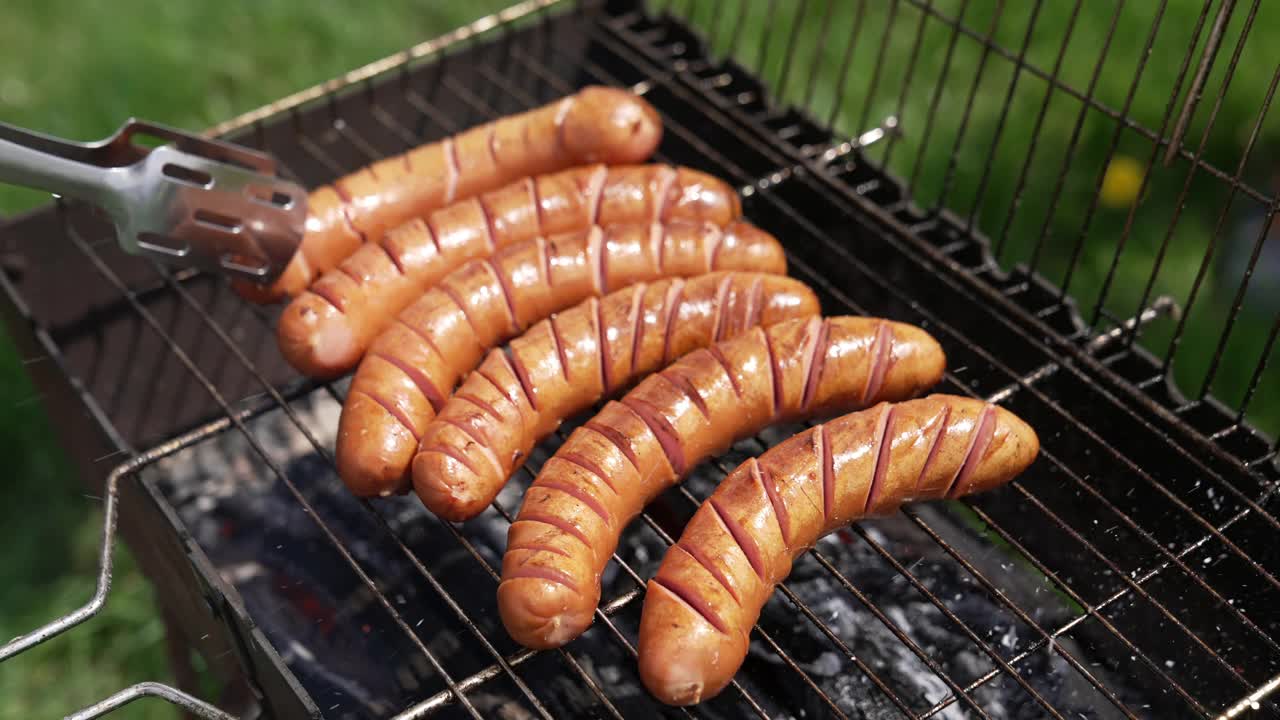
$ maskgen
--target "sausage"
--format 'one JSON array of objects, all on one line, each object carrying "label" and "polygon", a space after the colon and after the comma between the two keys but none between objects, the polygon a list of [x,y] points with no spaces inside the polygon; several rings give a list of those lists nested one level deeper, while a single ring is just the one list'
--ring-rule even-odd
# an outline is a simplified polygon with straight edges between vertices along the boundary
[{"label": "sausage", "polygon": [[493,350],[476,373],[472,373],[424,431],[413,466],[413,481],[417,494],[436,515],[457,523],[474,517],[493,501],[514,471],[537,443],[555,430],[565,418],[578,413],[690,351],[740,334],[750,328],[820,313],[817,297],[806,285],[787,277],[729,272],[636,285],[598,300],[592,299],[535,326],[510,343],[509,351]]},{"label": "sausage", "polygon": [[693,352],[640,383],[619,402],[610,402],[591,420],[573,432],[536,477],[510,530],[498,594],[500,615],[511,637],[527,647],[548,648],[565,644],[587,628],[600,598],[600,575],[616,547],[621,531],[653,498],[679,481],[692,467],[771,424],[840,413],[885,400],[908,399],[940,380],[945,364],[944,353],[933,338],[917,327],[873,318],[839,317],[790,320]]},{"label": "sausage", "polygon": [[721,227],[740,216],[738,197],[732,187],[699,171],[662,165],[614,166],[596,165],[524,180],[439,210],[394,229],[379,242],[366,244],[327,273],[285,308],[277,328],[278,343],[287,362],[304,374],[315,377],[336,377],[354,368],[373,339],[395,318],[396,314],[457,266],[470,259],[491,255],[495,249],[536,237],[585,230],[593,225],[636,224],[674,220],[705,220]]},{"label": "sausage", "polygon": [[[745,223],[737,223],[728,234],[709,224],[672,223],[665,226],[623,225],[548,239],[541,238],[506,248],[489,258],[469,261],[399,314],[396,321],[375,340],[356,373],[341,413],[337,443],[337,462],[340,476],[357,495],[383,495],[407,488],[408,471],[423,431],[452,391],[459,377],[476,366],[489,348],[516,335],[540,319],[584,300],[633,283],[666,277],[697,275],[713,269],[784,271],[786,261],[777,239]],[[722,241],[729,235],[736,240],[730,245]]]},{"label": "sausage", "polygon": [[625,90],[594,85],[545,106],[475,127],[460,134],[382,160],[310,192],[304,237],[295,257],[273,285],[267,289],[247,283],[237,286],[247,298],[268,303],[303,290],[315,277],[338,264],[366,242],[377,241],[391,228],[462,198],[499,187],[524,177],[547,173],[587,163],[625,164],[643,161],[653,153],[662,137],[662,124],[655,110],[643,99]]},{"label": "sausage", "polygon": [[648,585],[639,628],[639,664],[642,681],[659,700],[672,705],[690,705],[718,694],[730,681],[748,652],[749,634],[775,585],[788,576],[793,560],[824,536],[864,517],[891,513],[907,501],[953,498],[994,488],[1011,480],[1031,464],[1040,450],[1037,435],[1026,423],[1007,410],[969,398],[937,395],[898,404],[883,403],[869,410],[853,413],[801,433],[733,470],[694,515]]}]

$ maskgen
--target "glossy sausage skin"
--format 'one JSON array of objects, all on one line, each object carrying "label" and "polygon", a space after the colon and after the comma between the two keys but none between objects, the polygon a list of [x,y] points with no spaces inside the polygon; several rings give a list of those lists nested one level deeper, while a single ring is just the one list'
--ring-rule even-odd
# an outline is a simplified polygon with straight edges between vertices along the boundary
[{"label": "glossy sausage skin", "polygon": [[464,521],[477,515],[489,505],[536,444],[560,426],[561,422],[663,367],[688,352],[739,335],[750,328],[819,314],[818,298],[805,284],[779,275],[733,272],[641,284],[586,302],[537,325],[510,343],[509,352],[494,350],[445,405],[424,432],[412,470],[416,493],[435,514],[452,521]]},{"label": "glossy sausage skin", "polygon": [[454,201],[497,188],[527,176],[547,173],[587,163],[623,164],[641,162],[654,152],[662,136],[661,122],[655,110],[640,97],[621,89],[593,86],[548,105],[481,125],[456,135],[380,161],[310,192],[304,237],[298,252],[280,278],[269,289],[242,284],[242,295],[266,303],[300,292],[323,272],[338,265],[365,242],[378,241],[388,230]]},{"label": "glossy sausage skin", "polygon": [[660,223],[674,220],[705,221],[722,227],[738,217],[741,210],[733,188],[699,171],[662,165],[614,166],[595,165],[524,180],[437,211],[394,229],[379,242],[366,244],[292,301],[281,316],[276,333],[285,360],[302,373],[314,377],[336,377],[354,368],[373,339],[395,318],[396,314],[464,261],[492,254],[497,249],[532,238],[586,230],[595,225]]},{"label": "glossy sausage skin", "polygon": [[626,525],[656,496],[679,481],[694,466],[772,424],[840,413],[886,400],[908,399],[939,381],[946,359],[934,338],[916,327],[873,318],[840,317],[790,320],[691,353],[637,385],[619,402],[610,402],[593,419],[575,431],[545,465],[526,494],[516,522],[510,527],[499,593],[499,611],[512,638],[531,648],[557,647],[587,629],[599,600],[601,575]]},{"label": "glossy sausage skin", "polygon": [[799,434],[733,470],[695,514],[647,587],[639,634],[639,659],[641,678],[657,699],[672,705],[690,705],[718,694],[730,681],[747,654],[750,631],[775,586],[789,575],[793,560],[826,535],[864,517],[892,513],[904,502],[958,497],[991,489],[1010,481],[1032,463],[1039,451],[1038,437],[1027,424],[1008,411],[972,398],[935,395],[894,405],[887,403],[842,417]]},{"label": "glossy sausage skin", "polygon": [[710,224],[672,223],[665,226],[623,225],[548,239],[541,238],[506,248],[489,258],[468,262],[399,314],[396,321],[375,340],[356,373],[342,412],[337,442],[337,469],[349,488],[358,495],[381,495],[404,490],[418,441],[438,408],[447,400],[460,376],[475,367],[490,348],[516,335],[535,322],[579,302],[634,283],[667,277],[698,275],[715,269],[780,271],[786,266],[780,243],[770,235],[743,223],[735,225],[732,246],[722,243],[728,234]]}]

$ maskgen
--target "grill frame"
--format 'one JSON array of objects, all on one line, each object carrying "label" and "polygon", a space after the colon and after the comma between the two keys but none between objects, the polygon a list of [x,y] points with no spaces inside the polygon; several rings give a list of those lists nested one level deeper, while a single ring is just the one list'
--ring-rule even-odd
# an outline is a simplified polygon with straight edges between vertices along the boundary
[{"label": "grill frame", "polygon": [[[1225,531],[1250,512],[1263,517],[1271,517],[1262,507],[1274,489],[1274,475],[1269,479],[1262,474],[1273,470],[1265,459],[1246,463],[1212,441],[1212,434],[1200,428],[1216,427],[1215,423],[1234,419],[1238,428],[1240,418],[1225,408],[1214,407],[1211,401],[1203,401],[1212,412],[1205,416],[1199,428],[1176,414],[1175,409],[1183,405],[1175,389],[1150,384],[1145,392],[1123,374],[1112,368],[1118,363],[1114,356],[1100,360],[1092,356],[1087,347],[1090,340],[1101,336],[1074,322],[1067,304],[1046,318],[1037,317],[1034,311],[1018,301],[1040,293],[1053,297],[1054,289],[1040,277],[1019,278],[994,271],[985,261],[979,263],[977,272],[965,266],[965,259],[972,256],[984,240],[972,232],[970,221],[945,211],[930,213],[904,203],[889,211],[872,198],[883,187],[869,188],[855,181],[865,169],[862,163],[850,168],[841,168],[842,154],[830,159],[836,166],[821,165],[813,159],[822,157],[825,146],[807,152],[801,147],[775,143],[775,130],[763,124],[778,118],[820,130],[820,126],[794,111],[781,110],[761,115],[743,108],[755,103],[741,103],[742,97],[729,98],[714,88],[714,81],[700,76],[698,67],[686,65],[683,69],[663,68],[661,59],[645,53],[645,48],[655,46],[642,32],[636,31],[628,24],[637,19],[634,12],[622,8],[628,3],[610,3],[609,14],[616,19],[604,31],[592,28],[601,42],[616,33],[614,52],[628,51],[638,67],[650,67],[653,72],[646,75],[643,81],[705,110],[708,116],[720,118],[722,128],[732,128],[739,137],[753,143],[752,151],[778,159],[772,171],[760,177],[753,177],[740,170],[734,179],[747,182],[747,197],[765,198],[759,202],[779,202],[770,193],[789,182],[803,182],[808,189],[827,195],[870,223],[882,229],[884,239],[893,244],[894,251],[925,267],[938,268],[938,279],[946,279],[955,290],[999,309],[1002,320],[1008,323],[1011,330],[1027,337],[1047,337],[1050,342],[1043,344],[1043,355],[1060,357],[1056,370],[1044,371],[1048,365],[1036,366],[1034,373],[1021,374],[1004,365],[987,349],[976,346],[967,348],[990,361],[1007,380],[1023,379],[1017,386],[1017,392],[1036,395],[1039,401],[1059,409],[1065,417],[1073,417],[1052,398],[1043,395],[1034,384],[1049,374],[1063,372],[1107,397],[1112,404],[1129,411],[1132,422],[1149,427],[1154,431],[1173,433],[1196,452],[1185,451],[1187,461],[1198,463],[1207,475],[1221,475],[1227,472],[1253,477],[1264,490],[1255,498],[1248,498],[1253,504],[1224,524],[1209,522],[1188,506],[1187,511],[1205,524],[1207,534],[1226,541]],[[362,96],[372,103],[377,96],[376,80],[386,80],[390,73],[409,73],[414,62],[439,52],[448,52],[486,32],[501,35],[509,29],[506,22],[524,14],[567,3],[530,2],[505,15],[481,21],[469,28],[409,52],[347,75],[338,81],[303,93],[215,129],[219,133],[231,133],[234,138],[264,140],[269,132],[267,125],[284,114],[301,129],[307,122],[301,115],[329,114],[331,122],[342,117],[340,105]],[[297,692],[299,698],[305,696],[270,643],[255,630],[252,618],[235,600],[235,592],[220,580],[200,548],[187,540],[182,550],[198,568],[194,574],[203,581],[205,601],[215,608],[213,616],[227,623],[242,665],[258,669],[255,679],[263,693],[263,699],[284,715],[319,713],[319,708],[301,699],[299,705],[285,705],[281,699]],[[202,424],[174,447],[167,446],[153,456],[145,453],[133,470],[211,434],[236,426],[249,437],[253,436],[241,423],[282,406],[288,411],[287,400],[314,391],[316,387],[309,383],[295,383],[280,390],[278,396],[247,410],[237,410],[228,402],[222,409],[227,417]],[[427,699],[406,716],[413,717],[455,700],[465,708],[471,707],[461,686],[479,685],[493,677],[504,676],[519,684],[518,675],[510,669],[533,657],[533,653],[519,653],[506,659],[494,651],[495,662],[490,668],[455,682],[443,694]],[[218,333],[222,328],[211,314],[204,311],[196,298],[186,291],[186,277],[164,273],[154,289],[131,290],[128,282],[118,284],[126,303],[141,317],[147,317],[146,305],[141,299],[157,292],[173,293],[181,297],[185,305],[200,316],[203,324]],[[59,371],[69,380],[73,373],[67,369],[57,342],[45,328],[40,327],[17,288],[6,279],[4,283],[7,294],[26,322],[34,326],[34,339],[56,362]],[[1176,567],[1194,580],[1199,577],[1182,559],[1200,546],[1193,542],[1176,553],[1167,550],[1160,552],[1166,563],[1128,584],[1134,593],[1143,594],[1143,583],[1170,567]],[[167,506],[163,495],[147,482],[138,485],[151,508],[145,511],[158,515],[181,538],[181,522]],[[128,451],[128,441],[117,433],[111,433],[115,426],[94,397],[78,388],[79,398],[91,411],[98,407],[94,419],[117,449]],[[953,559],[981,578],[983,574],[940,536],[930,531],[930,526],[917,509],[905,511],[911,522],[933,537]],[[1160,368],[1160,361],[1132,344],[1126,352],[1139,360],[1134,364],[1140,371],[1144,365]],[[611,613],[634,601],[641,594],[638,589],[609,603],[599,618],[607,619]],[[1091,608],[1081,619],[1102,618],[1101,611],[1130,591],[1126,591],[1103,604],[1081,603]],[[1000,532],[1001,525],[979,508],[975,511],[1007,541],[1021,548],[1018,537]],[[870,544],[891,564],[895,562],[892,555],[864,530],[858,529],[861,539]],[[82,253],[91,258],[96,257],[95,242],[72,234]],[[1044,636],[1044,642],[1028,651],[1036,651],[1070,628],[1060,628],[1051,633],[1032,623]],[[1026,284],[1028,289],[1011,296],[999,290],[998,284]],[[60,206],[61,219],[70,228],[75,226],[74,208]],[[360,138],[357,130],[332,122],[334,131],[355,138]],[[1100,436],[1094,435],[1099,444],[1111,449],[1119,462],[1125,459],[1124,454]],[[239,352],[236,343],[225,333],[218,338],[234,355]],[[909,570],[898,565],[896,569],[919,589],[924,588]],[[1031,501],[1037,498],[1022,485],[1017,483],[1011,489]],[[684,140],[697,146],[697,136],[685,127]],[[242,355],[238,358],[254,374],[258,374],[253,362]],[[459,541],[467,544],[473,555],[480,557],[462,534],[453,530]],[[678,35],[681,29],[664,20],[666,32]],[[343,168],[341,161],[320,162],[336,171]],[[826,292],[836,295],[844,294],[828,280]],[[657,522],[646,516],[647,523],[661,534],[665,532]],[[258,377],[272,394],[276,384],[264,377]],[[277,687],[268,690],[272,673],[279,673]],[[600,696],[604,708],[616,708],[602,692]],[[598,79],[623,84],[618,77],[601,75]],[[967,693],[961,692],[958,702],[974,702]],[[353,146],[373,147],[366,141],[350,140]],[[1051,568],[1044,566],[1037,569],[1051,577],[1056,577]],[[855,654],[842,647],[845,656],[852,656],[855,666],[860,662]],[[792,661],[792,671],[800,670],[801,682],[809,677]],[[734,82],[749,82],[749,73],[743,72]],[[763,103],[764,91],[757,85],[756,100]],[[721,155],[717,163],[735,167],[731,161]],[[815,620],[815,614],[801,603],[801,611]],[[998,586],[988,581],[985,588],[998,594]],[[946,610],[945,601],[931,597],[941,610]],[[950,683],[953,691],[961,689],[943,673],[943,680]],[[848,589],[862,599],[855,586],[846,580]],[[257,312],[258,320],[270,322],[266,313]],[[320,391],[339,394],[333,386],[326,386]],[[529,692],[534,708],[541,708],[534,694]],[[590,681],[589,675],[578,665],[580,676]],[[157,323],[151,329],[163,334],[165,329]],[[1154,488],[1160,485],[1154,477],[1146,476]],[[686,500],[697,500],[686,490],[682,490]],[[930,714],[941,711],[946,705],[930,708]],[[495,85],[503,80],[498,73],[492,77]],[[982,715],[979,705],[972,704],[969,708]],[[834,566],[826,560],[827,570],[838,573]],[[539,22],[549,22],[549,15],[541,14]],[[1023,554],[1034,560],[1037,555],[1024,550]],[[460,620],[470,622],[459,607]],[[1239,694],[1243,696],[1253,688],[1245,686]],[[1130,470],[1142,476],[1142,469],[1135,466]],[[1005,661],[997,654],[993,654],[997,664]],[[1151,666],[1157,665],[1143,654],[1143,659]],[[597,66],[596,73],[609,73],[606,69]],[[846,305],[855,308],[859,305],[850,299]],[[1075,480],[1086,488],[1084,480],[1076,475]],[[719,460],[721,472],[730,470]],[[1099,561],[1106,562],[1106,556],[1098,552]],[[912,304],[911,298],[902,298],[903,303]],[[1078,538],[1087,545],[1093,547],[1084,537]],[[424,98],[424,108],[433,107]],[[1132,332],[1127,337],[1136,338],[1138,333]],[[266,142],[250,142],[261,147]],[[910,638],[903,634],[900,638],[909,642]],[[409,128],[400,127],[412,137]],[[677,121],[672,128],[683,128]],[[573,12],[588,12],[580,7]],[[1071,585],[1060,582],[1068,591]],[[572,655],[564,654],[573,664]],[[768,638],[766,644],[777,644]],[[97,269],[110,269],[105,264]]]}]

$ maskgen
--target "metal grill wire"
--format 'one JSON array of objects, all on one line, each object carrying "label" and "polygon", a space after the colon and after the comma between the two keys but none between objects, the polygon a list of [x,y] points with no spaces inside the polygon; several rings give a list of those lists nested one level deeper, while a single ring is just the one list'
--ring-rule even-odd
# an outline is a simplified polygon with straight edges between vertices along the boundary
[{"label": "metal grill wire", "polygon": [[1203,0],[1142,2],[1125,0],[1109,3],[984,0],[802,0],[790,2],[740,0],[732,9],[708,0],[668,0],[659,6],[703,31],[714,53],[731,56],[764,79],[780,104],[795,103],[842,137],[861,131],[874,118],[897,115],[902,133],[865,156],[904,180],[913,201],[927,212],[955,211],[968,230],[985,234],[1000,265],[1046,276],[1074,301],[1092,330],[1106,329],[1164,293],[1178,299],[1184,311],[1174,327],[1154,327],[1139,338],[1186,394],[1185,414],[1211,394],[1272,436],[1280,430],[1280,373],[1266,371],[1280,328],[1280,243],[1272,226],[1280,196],[1280,172],[1271,160],[1280,144],[1278,125],[1266,122],[1280,72],[1274,53],[1280,8],[1260,0]]},{"label": "metal grill wire", "polygon": [[[1170,611],[1149,595],[1147,588],[1153,578],[1171,576],[1200,587],[1223,613],[1231,616],[1269,647],[1280,650],[1272,639],[1226,599],[1190,562],[1208,544],[1235,554],[1253,569],[1265,583],[1280,589],[1280,583],[1231,541],[1225,531],[1248,515],[1275,529],[1280,529],[1276,519],[1190,455],[1186,459],[1227,494],[1234,493],[1243,507],[1236,515],[1215,524],[1173,496],[1140,468],[1132,465],[1123,452],[1092,432],[1055,400],[1041,392],[984,348],[917,307],[918,317],[900,318],[908,321],[923,322],[949,346],[961,347],[990,363],[996,374],[992,381],[1015,384],[1019,390],[1012,403],[1055,418],[1086,433],[1108,459],[1123,468],[1153,493],[1164,493],[1201,533],[1195,540],[1168,549],[1053,452],[1052,443],[1046,443],[1044,459],[1056,473],[1095,501],[1105,514],[1105,521],[1124,525],[1150,552],[1155,560],[1145,568],[1123,568],[1079,530],[1058,515],[1033,490],[1015,482],[1011,491],[1027,512],[1043,516],[1046,522],[1112,569],[1121,579],[1124,587],[1099,601],[1088,598],[1089,592],[1057,574],[1023,546],[1017,534],[1006,531],[997,520],[977,505],[969,506],[1002,539],[1017,550],[1061,591],[1073,599],[1082,608],[1078,616],[1064,626],[1045,628],[1034,620],[1032,609],[1018,606],[1002,592],[998,582],[987,577],[961,552],[930,527],[917,511],[906,511],[912,522],[933,538],[948,555],[967,570],[975,582],[1036,633],[1037,640],[1008,654],[992,647],[948,609],[946,602],[932,593],[909,567],[902,566],[882,544],[863,530],[856,534],[953,623],[956,631],[964,635],[993,662],[990,671],[963,685],[955,680],[885,614],[819,551],[809,556],[872,613],[952,690],[949,696],[929,708],[916,708],[910,699],[900,697],[824,623],[818,615],[783,585],[782,594],[832,642],[833,648],[907,716],[928,717],[958,702],[979,716],[988,716],[974,697],[974,691],[997,678],[1009,678],[1037,701],[1049,716],[1061,717],[1018,670],[1019,662],[1037,652],[1057,653],[1122,714],[1136,718],[1137,710],[1128,706],[1088,669],[1087,665],[1054,640],[1065,636],[1081,623],[1096,622],[1109,631],[1120,645],[1198,713],[1207,714],[1217,709],[1204,707],[1167,672],[1165,666],[1125,637],[1108,619],[1108,610],[1126,599],[1141,597],[1167,618],[1196,645],[1197,650],[1218,664],[1233,680],[1241,697],[1254,688],[1218,651],[1203,642]],[[526,686],[514,669],[535,654],[527,651],[502,658],[467,615],[466,610],[436,581],[428,567],[418,560],[390,529],[374,504],[364,503],[366,510],[375,517],[418,572],[456,614],[459,621],[493,657],[493,666],[467,678],[453,678],[424,644],[342,544],[314,511],[311,516],[376,598],[418,648],[448,688],[444,692],[405,712],[405,718],[425,715],[447,703],[456,702],[472,715],[479,717],[466,692],[501,676],[517,688],[534,712],[547,717],[547,711],[533,690]],[[126,286],[104,261],[91,239],[81,236],[67,223],[76,248],[115,285],[143,321],[169,343],[174,353],[224,410],[226,419],[218,423],[228,423],[246,436],[257,454],[305,507],[309,507],[306,490],[293,485],[245,425],[243,414],[235,414],[225,397],[166,333],[164,328],[137,298],[138,292]],[[447,92],[469,101],[478,112],[489,118],[499,112],[474,90],[449,82],[446,75],[435,88],[418,87],[409,74],[410,65],[401,65],[402,89],[408,101],[421,112],[423,122],[419,128],[407,128],[391,113],[378,111],[376,94],[367,92],[368,110],[384,124],[392,135],[402,140],[406,149],[424,139],[423,131],[432,136],[458,131],[461,127],[433,106],[432,92]],[[155,267],[161,282],[179,297],[200,322],[238,362],[255,375],[266,393],[312,443],[319,455],[331,461],[331,451],[322,445],[294,412],[286,398],[261,375],[228,334],[173,276],[159,266]],[[560,49],[549,43],[532,52],[508,44],[498,66],[486,65],[480,70],[493,87],[517,96],[523,104],[533,105],[536,101],[506,79],[507,62],[544,80],[548,87],[560,93],[571,90],[571,79],[557,76],[553,59]],[[690,93],[658,64],[619,41],[614,34],[598,26],[589,27],[592,38],[634,62],[637,67],[649,70],[649,81],[681,96]],[[808,85],[787,78],[794,70],[787,70],[789,63],[768,60],[769,40],[796,36],[796,31],[789,33],[779,31],[760,40],[758,57],[766,79],[776,80],[775,86],[785,93],[803,87],[802,92],[822,100],[823,86],[810,78]],[[663,117],[669,131],[705,154],[715,165],[724,168],[730,180],[748,186],[758,179],[749,176],[716,149],[699,140],[698,135],[671,116]],[[628,637],[610,618],[617,610],[641,597],[641,578],[624,563],[624,570],[637,582],[637,588],[605,603],[597,618],[614,638],[631,653],[635,651]],[[770,651],[776,652],[798,681],[806,683],[834,714],[839,716],[845,713],[786,652],[784,647],[758,627],[755,634]],[[347,123],[341,122],[335,94],[319,101],[330,103],[338,142],[356,149],[363,163],[377,160],[379,153]],[[596,696],[605,712],[618,717],[618,708],[569,649],[558,653],[567,671],[576,675]],[[807,223],[795,209],[767,192],[761,192],[759,198],[809,229],[815,239],[829,246],[832,252],[848,255],[838,242]],[[828,279],[793,258],[793,267],[799,277],[820,287],[827,295],[843,299],[846,310],[857,312],[862,309]],[[298,143],[316,163],[336,174],[356,168],[338,161],[327,148],[300,133]],[[861,279],[913,306],[912,300],[856,258],[850,258],[859,271]],[[857,36],[843,35],[835,18],[843,10],[838,3],[825,7],[832,37],[852,37],[854,52],[858,52]],[[443,524],[462,546],[489,570],[494,579],[498,576],[462,533],[449,524]],[[589,61],[583,69],[592,81],[620,84],[606,69]],[[931,189],[940,198],[957,191],[946,184],[931,186],[923,184],[915,190],[920,197],[929,197]],[[946,25],[946,16],[936,15],[931,5],[922,6],[918,27],[934,22]],[[949,374],[945,391],[978,393],[969,383]],[[737,684],[732,691],[759,715],[765,715],[762,705]],[[736,31],[715,39],[731,43],[731,47],[749,47],[741,32]],[[657,523],[646,515],[643,521],[669,544],[670,540]],[[878,9],[857,8],[864,24],[877,16]],[[259,121],[246,138],[263,139],[263,125]],[[696,16],[703,3],[690,3],[679,9]],[[893,4],[893,11],[904,16],[912,3]],[[269,327],[272,318],[259,309],[254,315]],[[966,36],[962,24],[952,23],[954,37]],[[323,389],[341,402],[341,393],[329,384]],[[511,509],[498,505],[495,509],[509,520]],[[439,56],[427,58],[447,63],[447,47]],[[839,124],[852,122],[833,112],[831,118]],[[878,114],[878,109],[865,109],[868,122]],[[902,152],[911,158],[912,147],[904,140]],[[814,12],[818,3],[802,3],[807,12]],[[760,144],[750,136],[741,135],[742,143]],[[892,143],[885,148],[882,157],[887,158],[894,152]],[[1194,166],[1209,172],[1207,163],[1199,159]],[[549,16],[541,10],[534,21],[546,21]],[[299,118],[299,107],[287,111],[293,119]],[[779,156],[779,168],[788,168],[786,158]],[[685,490],[684,496],[694,504],[699,500]],[[1237,183],[1242,194],[1250,193],[1246,185]],[[887,79],[879,82],[887,88],[896,84]],[[767,147],[759,147],[760,152],[776,154]],[[969,183],[952,181],[952,185],[968,187]],[[362,91],[358,88],[343,88],[346,93]],[[769,11],[772,15],[778,3],[770,3]],[[957,161],[955,167],[968,167],[968,163]],[[876,37],[876,33],[865,31],[865,37]],[[917,180],[932,175],[924,171]],[[913,83],[904,83],[903,94]],[[1105,112],[1085,103],[1094,112]],[[815,184],[816,191],[830,191]],[[719,470],[728,472],[722,461]],[[929,84],[917,80],[923,88]],[[301,178],[316,181],[325,178]],[[893,26],[903,24],[900,18]],[[961,171],[952,169],[952,176]]]}]

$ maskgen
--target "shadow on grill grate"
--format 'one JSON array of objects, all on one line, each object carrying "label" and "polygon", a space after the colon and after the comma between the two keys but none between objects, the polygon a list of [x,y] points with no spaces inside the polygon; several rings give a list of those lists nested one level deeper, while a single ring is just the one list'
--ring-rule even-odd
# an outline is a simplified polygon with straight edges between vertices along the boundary
[{"label": "shadow on grill grate", "polygon": [[[786,242],[793,274],[817,288],[827,311],[881,315],[921,325],[943,342],[951,369],[939,391],[984,396],[1005,390],[1004,403],[1039,430],[1044,456],[1018,483],[969,502],[915,508],[832,535],[806,557],[766,608],[736,686],[695,712],[713,717],[841,715],[860,717],[1165,717],[1219,712],[1280,672],[1280,558],[1270,541],[1280,525],[1268,504],[1275,469],[1268,462],[1240,463],[1269,455],[1267,441],[1208,400],[1180,421],[1168,411],[1182,400],[1165,382],[1160,359],[1129,343],[1096,363],[1086,351],[1091,334],[1056,287],[1034,272],[999,272],[964,219],[919,210],[901,184],[800,112],[773,110],[756,80],[738,66],[713,64],[682,23],[643,16],[618,3],[619,13],[593,6],[552,14],[451,50],[429,65],[404,64],[310,104],[257,118],[232,137],[269,151],[308,186],[479,121],[540,104],[585,83],[640,85],[668,127],[658,159],[702,168],[742,187],[747,216]],[[61,207],[10,225],[12,239],[70,234],[76,258],[66,263],[65,243],[34,246],[23,286],[32,313],[115,445],[145,448],[194,427],[190,443],[140,472],[153,507],[140,510],[196,560],[195,574],[271,708],[349,717],[462,713],[509,717],[581,714],[647,716],[661,710],[638,685],[633,652],[643,584],[695,506],[736,463],[788,435],[782,429],[742,444],[659,501],[627,534],[605,581],[604,608],[590,632],[560,652],[530,653],[512,644],[498,621],[494,593],[507,527],[523,490],[557,442],[548,442],[484,517],[460,527],[441,523],[410,498],[357,502],[332,472],[332,448],[344,383],[318,387],[297,382],[274,352],[274,312],[246,306],[219,279],[170,274],[117,253],[100,223],[77,208]],[[85,296],[70,304],[42,279],[67,272]],[[1202,437],[1225,427],[1242,443],[1218,449]]]}]

